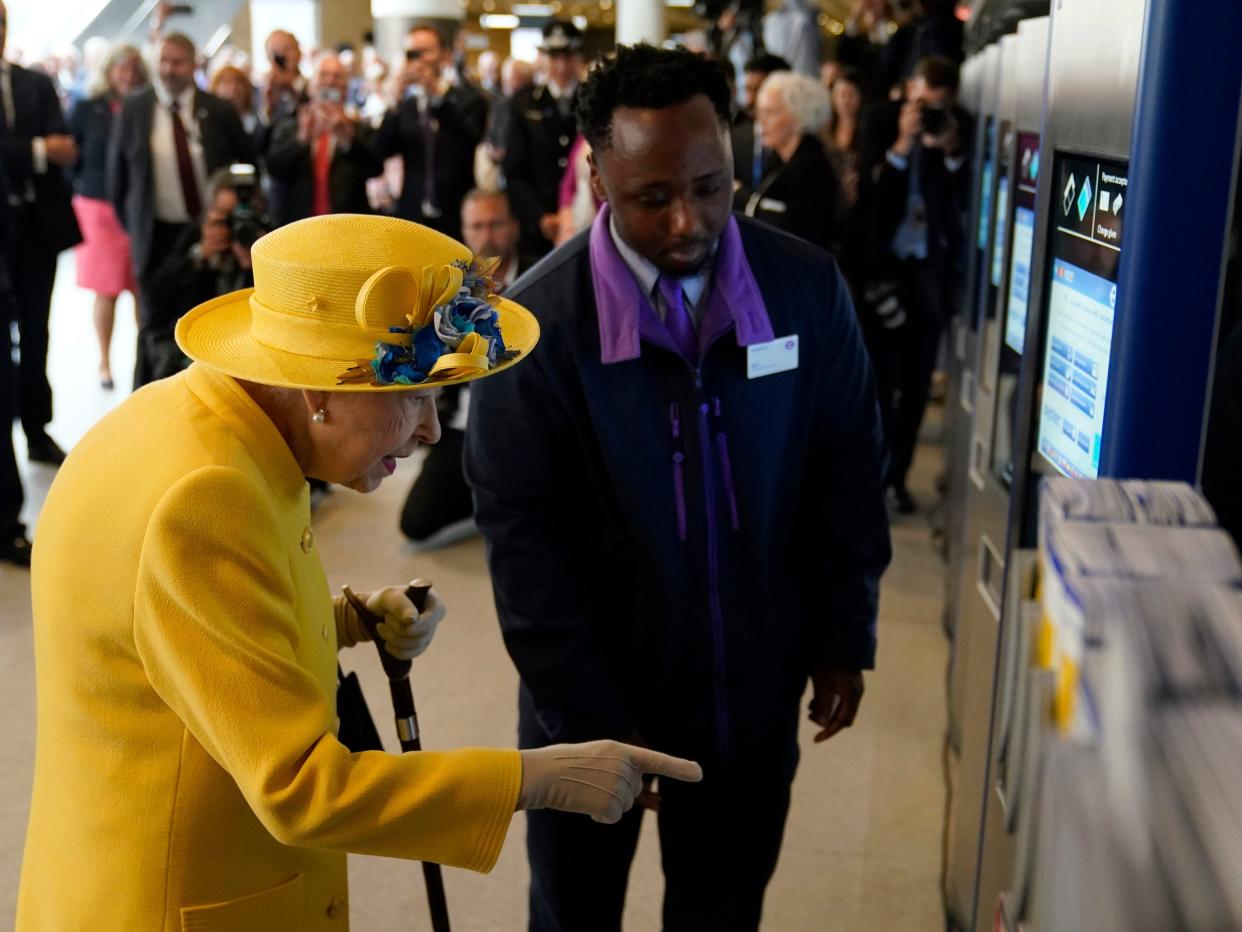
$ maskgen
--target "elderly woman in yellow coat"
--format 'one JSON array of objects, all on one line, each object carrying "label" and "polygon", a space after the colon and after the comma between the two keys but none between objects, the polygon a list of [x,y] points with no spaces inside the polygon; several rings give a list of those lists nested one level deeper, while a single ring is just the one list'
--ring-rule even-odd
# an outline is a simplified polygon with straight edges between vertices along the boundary
[{"label": "elderly woman in yellow coat", "polygon": [[[515,809],[551,807],[613,822],[633,803],[645,772],[698,780],[698,765],[608,741],[527,751],[479,749],[404,754],[351,753],[335,737],[336,649],[368,636],[355,611],[330,595],[310,526],[307,476],[370,492],[422,443],[438,440],[433,387],[502,372],[532,352],[539,329],[528,311],[491,295],[487,272],[462,245],[415,224],[384,217],[318,217],[274,231],[253,248],[256,288],[208,302],[178,324],[177,341],[195,363],[185,372],[139,391],[93,429],[70,455],[47,496],[34,553],[33,586],[38,712],[35,782],[18,907],[19,930],[315,930],[347,927],[346,851],[424,860],[486,872],[495,863]],[[420,615],[396,586],[366,597],[389,651],[407,657],[424,648],[444,610],[433,597]]]}]

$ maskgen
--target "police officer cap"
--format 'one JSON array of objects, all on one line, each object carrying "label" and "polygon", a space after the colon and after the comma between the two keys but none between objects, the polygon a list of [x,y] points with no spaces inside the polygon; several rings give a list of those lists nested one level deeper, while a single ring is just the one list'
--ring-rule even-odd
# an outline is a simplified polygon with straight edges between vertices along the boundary
[{"label": "police officer cap", "polygon": [[582,33],[572,22],[553,20],[544,26],[542,34],[543,40],[539,50],[549,54],[581,52],[583,46]]}]

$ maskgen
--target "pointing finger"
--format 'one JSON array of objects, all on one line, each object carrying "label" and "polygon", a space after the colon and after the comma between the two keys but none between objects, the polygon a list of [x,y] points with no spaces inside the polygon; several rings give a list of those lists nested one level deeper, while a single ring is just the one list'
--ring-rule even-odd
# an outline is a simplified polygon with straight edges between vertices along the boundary
[{"label": "pointing finger", "polygon": [[701,766],[695,762],[675,757],[645,748],[630,747],[629,751],[631,762],[645,774],[669,777],[686,782],[700,782],[703,776]]}]

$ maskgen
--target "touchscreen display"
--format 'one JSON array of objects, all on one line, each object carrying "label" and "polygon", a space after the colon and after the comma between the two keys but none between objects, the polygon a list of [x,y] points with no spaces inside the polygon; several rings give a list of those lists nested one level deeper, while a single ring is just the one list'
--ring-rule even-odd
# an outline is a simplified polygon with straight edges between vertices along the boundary
[{"label": "touchscreen display", "polygon": [[1004,310],[1003,337],[998,368],[995,416],[991,453],[993,474],[1007,487],[1011,484],[1014,460],[1019,378],[1026,331],[1031,262],[1033,255],[1037,182],[1039,170],[1039,134],[1019,133],[1016,139],[1013,205],[1008,286]]},{"label": "touchscreen display", "polygon": [[1038,450],[1051,465],[1066,475],[1093,478],[1098,476],[1112,338],[1118,299],[1116,286],[1127,194],[1127,169],[1124,163],[1059,154],[1053,183],[1051,248],[1046,266],[1047,319],[1041,382]]},{"label": "touchscreen display", "polygon": [[1018,355],[1023,353],[1026,327],[1031,265],[1034,242],[1036,195],[1039,166],[1039,134],[1019,134],[1016,158],[1018,162],[1009,279],[1004,336],[1005,345]]},{"label": "touchscreen display", "polygon": [[994,118],[989,116],[986,121],[983,137],[983,158],[981,162],[979,205],[979,213],[977,223],[977,246],[980,251],[987,251],[990,229],[992,196],[994,185],[995,129]]},{"label": "touchscreen display", "polygon": [[996,210],[994,220],[994,235],[990,279],[993,288],[1000,288],[1002,283],[1006,237],[1006,227],[1008,216],[1009,189],[1008,164],[1002,163],[996,198]]}]

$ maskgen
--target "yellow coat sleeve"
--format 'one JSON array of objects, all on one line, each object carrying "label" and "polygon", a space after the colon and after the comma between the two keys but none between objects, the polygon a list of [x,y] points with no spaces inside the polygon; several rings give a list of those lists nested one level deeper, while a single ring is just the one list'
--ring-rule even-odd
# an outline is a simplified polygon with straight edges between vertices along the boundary
[{"label": "yellow coat sleeve", "polygon": [[188,475],[170,489],[153,514],[144,538],[134,604],[134,635],[138,652],[154,689],[211,757],[232,776],[258,819],[283,844],[433,861],[479,871],[490,870],[499,854],[520,788],[521,766],[517,751],[477,749],[392,755],[382,752],[351,753],[334,737],[335,707],[314,676],[298,662],[297,592],[277,512],[261,487],[239,470],[212,465]]}]

